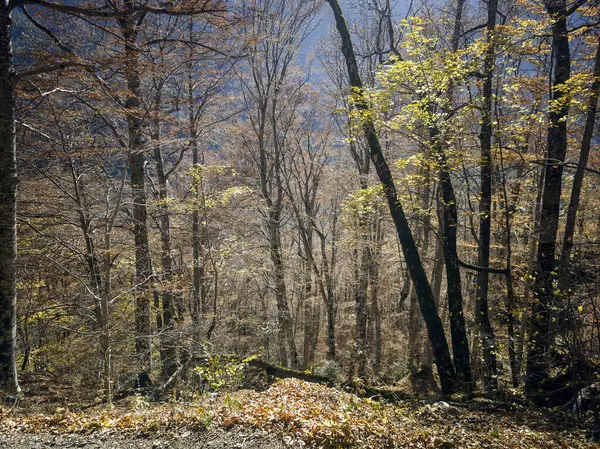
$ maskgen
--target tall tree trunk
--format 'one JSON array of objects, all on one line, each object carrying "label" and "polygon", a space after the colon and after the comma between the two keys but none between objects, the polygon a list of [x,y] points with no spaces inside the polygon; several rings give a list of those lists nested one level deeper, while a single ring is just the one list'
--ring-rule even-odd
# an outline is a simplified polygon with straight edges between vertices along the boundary
[{"label": "tall tree trunk", "polygon": [[[539,225],[541,217],[541,206],[544,182],[543,178],[545,170],[541,167],[536,175],[536,194],[535,201],[533,205],[533,227],[530,240],[525,244],[528,244],[527,266],[527,274],[532,280],[535,273],[536,258],[539,230]],[[529,332],[531,324],[530,312],[531,295],[533,284],[529,278],[525,283],[523,295],[523,303],[525,307],[523,315],[522,324],[517,341],[517,348],[516,352],[518,372],[522,371],[524,355],[525,355],[525,335]]]},{"label": "tall tree trunk", "polygon": [[[440,302],[441,288],[443,276],[443,270],[444,266],[443,259],[443,253],[442,242],[437,242],[434,260],[435,260],[432,272],[432,290],[436,305],[439,309]],[[424,365],[431,367],[433,364],[434,360],[431,348],[428,345],[424,350]]]},{"label": "tall tree trunk", "polygon": [[443,248],[446,271],[448,302],[454,366],[456,370],[456,379],[462,389],[470,390],[472,386],[472,377],[469,356],[469,348],[463,306],[463,296],[457,244],[458,215],[455,194],[451,180],[447,159],[440,140],[441,137],[436,129],[430,129],[430,134],[439,165],[438,169],[440,180],[439,186],[442,198]]},{"label": "tall tree trunk", "polygon": [[[479,207],[480,223],[479,234],[478,265],[483,268],[489,268],[490,256],[492,185],[492,105],[493,83],[495,63],[495,53],[494,34],[496,23],[498,0],[490,0],[488,4],[487,41],[488,46],[485,54],[483,90],[483,98],[480,136],[481,152],[480,162],[481,178],[481,190]],[[494,332],[490,321],[488,305],[489,281],[489,272],[481,269],[477,274],[477,284],[476,317],[479,327],[484,358],[484,388],[487,392],[496,390],[498,385],[497,380],[496,352]]]},{"label": "tall tree trunk", "polygon": [[103,368],[102,373],[104,388],[105,399],[110,402],[112,398],[112,384],[111,380],[112,366],[112,358],[110,328],[109,306],[111,298],[112,281],[111,276],[113,262],[112,257],[112,233],[122,202],[124,188],[126,183],[127,167],[125,167],[123,173],[120,186],[113,210],[110,210],[110,205],[108,201],[109,195],[107,194],[106,214],[105,219],[103,258],[104,270],[104,281],[100,301],[100,310],[101,322],[99,323],[100,331],[99,343],[102,356],[102,360]]},{"label": "tall tree trunk", "polygon": [[413,285],[410,290],[409,317],[408,342],[409,347],[408,356],[408,369],[412,372],[418,369],[417,360],[422,349],[420,335],[422,326],[421,322],[422,316],[420,315],[418,299]]},{"label": "tall tree trunk", "polygon": [[[505,229],[506,269],[505,281],[506,289],[506,298],[505,313],[507,325],[507,343],[511,373],[512,386],[516,389],[519,385],[519,369],[515,334],[518,323],[518,314],[512,266],[512,214],[519,197],[520,183],[514,188],[510,199],[508,194],[506,176],[506,172],[502,147],[500,147],[500,163],[504,209]],[[519,169],[518,176],[519,180],[522,175]]]},{"label": "tall tree trunk", "polygon": [[[463,296],[457,244],[458,212],[455,193],[451,179],[449,163],[440,131],[434,123],[430,127],[429,131],[433,154],[438,162],[439,187],[442,198],[443,247],[446,272],[448,301],[453,358],[457,381],[461,389],[472,390],[472,377],[469,356],[469,346],[463,307]],[[466,0],[458,0],[451,44],[451,50],[457,53],[459,46],[459,38],[462,27],[462,17]],[[454,102],[454,85],[450,84],[447,94],[450,105]]]},{"label": "tall tree trunk", "polygon": [[[309,218],[304,225],[298,209],[292,199],[292,206],[297,217],[300,230],[300,236],[306,255],[306,270],[312,270],[315,276],[318,289],[325,305],[327,317],[328,353],[329,360],[335,360],[336,355],[335,340],[335,327],[336,305],[332,274],[332,270],[335,265],[335,239],[336,217],[334,216],[332,231],[332,241],[331,264],[329,263],[327,253],[327,244],[325,235],[314,227],[314,213],[308,214]],[[305,321],[307,316],[313,317],[314,323],[305,323],[305,334],[310,333],[310,339],[305,338],[304,356],[305,366],[307,361],[314,362],[314,353],[318,340],[320,324],[320,305],[311,304],[310,310],[305,309]],[[317,234],[321,242],[322,271],[318,267],[314,257],[313,238],[313,231]],[[309,273],[305,273],[305,290],[307,297],[312,291],[312,285],[307,284],[313,280]],[[310,307],[306,303],[304,307]],[[311,348],[306,347],[311,344]],[[308,208],[312,211],[312,207]]]},{"label": "tall tree trunk", "polygon": [[[278,105],[280,85],[276,85],[273,96],[270,100],[270,109],[265,108],[265,117],[270,123],[274,156],[273,161],[274,200],[272,197],[265,177],[262,183],[264,195],[269,208],[267,228],[269,233],[270,254],[274,269],[275,292],[280,345],[282,345],[282,362],[294,368],[299,366],[298,354],[294,337],[294,325],[289,308],[285,275],[285,269],[283,257],[283,248],[281,236],[284,189],[283,171],[285,143],[282,139],[279,130],[279,116]],[[267,171],[265,140],[261,145],[261,163],[265,165],[261,166],[261,176],[263,167]],[[285,75],[285,69],[281,74],[282,80]]]},{"label": "tall tree trunk", "polygon": [[[193,73],[193,61],[194,51],[190,47],[189,63],[187,68],[188,76],[187,96],[189,112],[188,120],[193,169],[194,169],[192,186],[195,203],[192,213],[192,293],[192,301],[190,312],[193,328],[193,346],[199,345],[201,341],[201,330],[202,320],[206,313],[206,304],[205,271],[203,232],[201,228],[200,205],[203,187],[201,164],[205,162],[200,157],[198,145],[198,133],[195,107]],[[193,20],[189,18],[189,39],[193,42]]]},{"label": "tall tree trunk", "polygon": [[[391,215],[394,222],[408,268],[417,293],[422,314],[426,323],[443,392],[448,394],[452,392],[452,386],[455,375],[454,368],[442,323],[439,317],[432,291],[407,220],[398,198],[396,187],[390,170],[384,157],[377,133],[374,125],[367,113],[362,123],[363,133],[369,145],[371,159],[375,167],[386,196]],[[368,105],[364,96],[362,84],[350,34],[338,0],[328,0],[336,20],[336,26],[342,41],[342,51],[346,62],[351,86],[355,91],[358,97],[356,107],[362,112],[368,111]]]},{"label": "tall tree trunk", "polygon": [[591,145],[594,134],[595,121],[598,108],[598,102],[600,91],[600,39],[596,54],[593,74],[594,80],[591,87],[585,126],[581,146],[578,166],[574,177],[570,200],[567,212],[561,255],[558,267],[558,290],[560,295],[565,295],[570,296],[569,290],[569,261],[574,243],[573,239],[575,230],[576,220],[584,178],[588,162]]},{"label": "tall tree trunk", "polygon": [[[418,300],[413,287],[410,291],[409,330],[409,361],[408,366],[411,371],[421,369],[416,364],[417,357],[422,354],[421,366],[426,365],[432,367],[431,353],[427,345],[423,345],[423,320],[418,311]],[[421,226],[417,231],[422,237],[421,255],[426,258],[429,250],[431,240],[432,222],[431,208],[432,192],[432,172],[429,164],[424,164],[419,170],[424,181],[419,187],[420,213],[419,211]],[[434,297],[439,297],[439,288],[437,294],[435,288],[436,284],[435,269],[431,278]],[[442,261],[442,253],[435,255],[435,266]]]},{"label": "tall tree trunk", "polygon": [[[77,202],[77,212],[86,248],[85,258],[90,279],[91,290],[94,294],[94,310],[96,318],[95,329],[99,330],[99,347],[102,359],[102,380],[105,400],[109,403],[112,399],[110,339],[108,309],[110,289],[109,276],[112,262],[110,252],[110,236],[105,235],[105,243],[107,236],[109,242],[105,250],[108,256],[105,260],[106,268],[106,281],[109,285],[105,286],[102,277],[102,270],[100,264],[100,259],[96,251],[91,231],[91,221],[89,217],[84,185],[80,180],[80,174],[76,170],[72,160],[69,164],[73,185],[75,192],[74,197]],[[104,232],[110,233],[115,219],[110,219],[107,213],[108,222]],[[119,194],[119,203],[121,197]]]},{"label": "tall tree trunk", "polygon": [[202,162],[200,158],[197,139],[197,133],[192,111],[190,111],[190,144],[192,148],[192,164],[195,171],[193,175],[193,185],[195,204],[192,213],[192,278],[193,294],[191,308],[191,317],[194,328],[195,344],[200,343],[200,329],[206,310],[205,271],[203,244],[203,233],[201,228],[200,207],[203,186],[202,181],[201,166]]},{"label": "tall tree trunk", "polygon": [[168,284],[167,288],[162,290],[162,309],[156,312],[162,314],[162,329],[160,329],[160,336],[161,346],[160,350],[161,366],[161,376],[165,381],[171,378],[177,369],[177,348],[175,336],[175,303],[172,284],[174,264],[172,255],[171,234],[171,220],[169,206],[168,183],[168,175],[165,171],[163,156],[161,146],[160,111],[162,101],[160,91],[155,95],[155,114],[152,138],[154,146],[154,156],[158,178],[159,220],[161,239],[162,280]]},{"label": "tall tree trunk", "polygon": [[314,260],[313,253],[313,235],[312,224],[308,219],[304,230],[302,225],[299,232],[302,234],[306,231],[306,235],[301,235],[299,240],[303,242],[305,248],[305,252],[302,264],[302,301],[304,317],[303,364],[304,369],[307,369],[314,364],[315,346],[315,325],[314,321],[316,317],[314,312],[316,307],[315,301],[313,301],[313,288],[312,276]]},{"label": "tall tree trunk", "polygon": [[287,300],[287,292],[285,280],[285,271],[283,261],[281,237],[280,230],[281,220],[280,211],[271,209],[269,213],[268,231],[269,235],[270,255],[274,270],[275,295],[277,310],[279,341],[281,352],[281,362],[289,366],[294,367],[298,367],[298,359],[296,347],[293,334],[293,324]]},{"label": "tall tree trunk", "polygon": [[11,393],[19,392],[16,363],[16,331],[17,327],[16,294],[16,271],[17,241],[16,224],[17,178],[15,132],[15,82],[11,43],[11,12],[7,0],[1,0],[0,5],[0,98],[3,102],[0,111],[0,391]]},{"label": "tall tree trunk", "polygon": [[549,330],[552,310],[554,306],[554,279],[556,242],[559,224],[560,200],[562,185],[563,165],[567,148],[567,118],[569,111],[569,105],[565,98],[564,86],[570,78],[571,66],[567,20],[567,8],[565,0],[545,0],[545,7],[552,19],[552,51],[554,59],[554,75],[550,97],[553,104],[549,113],[549,125],[547,143],[547,158],[544,176],[545,180],[542,203],[534,289],[535,296],[532,311],[529,348],[527,361],[526,388],[531,391],[538,389],[548,375]]},{"label": "tall tree trunk", "polygon": [[321,241],[321,253],[323,269],[324,282],[320,275],[318,279],[321,292],[325,303],[327,318],[327,336],[328,356],[329,360],[336,360],[336,346],[335,325],[337,310],[337,302],[334,283],[333,273],[335,269],[336,261],[336,229],[337,217],[334,213],[332,228],[331,257],[331,262],[328,261],[327,252],[326,236],[321,233],[318,234]]},{"label": "tall tree trunk", "polygon": [[362,379],[366,378],[367,350],[368,298],[369,276],[369,268],[372,263],[372,254],[366,228],[368,225],[364,219],[359,219],[359,227],[361,235],[359,239],[358,247],[355,252],[356,255],[354,288],[355,306],[355,323],[354,350],[353,363],[356,368],[356,376]]},{"label": "tall tree trunk", "polygon": [[88,207],[85,198],[85,192],[84,185],[80,180],[80,173],[77,172],[74,161],[68,163],[74,190],[74,199],[77,204],[77,213],[79,221],[79,226],[82,232],[86,250],[84,257],[87,266],[91,289],[94,293],[96,298],[94,311],[96,316],[96,326],[100,326],[101,316],[101,308],[98,299],[101,295],[102,287],[102,279],[100,266],[93,239],[91,232],[91,222],[88,213]]},{"label": "tall tree trunk", "polygon": [[369,277],[370,300],[369,317],[372,323],[373,331],[373,345],[374,349],[373,370],[375,375],[379,374],[381,368],[383,353],[382,328],[382,320],[380,311],[379,296],[379,268],[381,251],[381,247],[383,243],[383,220],[381,216],[378,216],[374,225],[374,242],[372,250],[372,255],[368,273]]},{"label": "tall tree trunk", "polygon": [[136,41],[138,32],[135,15],[127,10],[134,5],[128,0],[125,7],[126,13],[120,21],[122,31],[125,44],[125,74],[127,87],[126,116],[128,126],[129,148],[128,161],[130,173],[130,183],[132,194],[134,228],[136,279],[137,287],[135,295],[135,314],[136,350],[138,357],[138,367],[140,375],[140,384],[145,383],[152,368],[151,343],[151,311],[150,294],[148,286],[151,282],[153,272],[149,244],[147,220],[147,203],[145,187],[145,160],[143,150],[144,143],[143,128],[143,120],[140,109],[141,87],[141,69],[139,65],[140,51]]}]

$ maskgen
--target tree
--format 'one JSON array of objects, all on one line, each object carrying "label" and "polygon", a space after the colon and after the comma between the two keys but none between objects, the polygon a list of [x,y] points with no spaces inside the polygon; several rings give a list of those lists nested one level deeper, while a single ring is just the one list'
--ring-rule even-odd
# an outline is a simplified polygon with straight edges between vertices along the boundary
[{"label": "tree", "polygon": [[342,41],[342,50],[347,66],[350,82],[358,111],[366,114],[362,119],[362,129],[370,148],[370,156],[382,185],[401,244],[404,255],[419,301],[421,311],[426,323],[442,388],[443,393],[451,393],[455,373],[441,321],[438,315],[433,294],[402,207],[398,199],[396,188],[390,170],[382,153],[381,147],[373,121],[369,116],[367,103],[364,97],[363,86],[358,69],[350,35],[338,0],[328,0],[334,15],[337,29]]},{"label": "tree", "polygon": [[565,0],[545,0],[544,5],[552,21],[552,48],[554,59],[553,79],[551,84],[549,122],[547,136],[547,147],[546,164],[544,170],[544,187],[542,199],[538,247],[537,252],[534,289],[534,304],[532,310],[530,334],[530,343],[527,361],[526,388],[531,391],[537,390],[548,377],[549,353],[549,335],[551,316],[555,295],[554,283],[556,266],[555,262],[556,242],[559,227],[560,201],[565,158],[567,149],[567,119],[569,112],[569,101],[564,88],[571,75],[571,60],[567,22],[570,13]]},{"label": "tree", "polygon": [[584,131],[581,146],[579,160],[573,182],[570,199],[568,207],[560,259],[558,265],[558,280],[557,287],[559,296],[569,295],[569,288],[570,284],[569,275],[569,263],[574,243],[574,236],[577,214],[580,202],[582,188],[588,162],[594,130],[598,108],[598,101],[600,94],[600,41],[599,39],[594,61],[593,76],[593,80],[590,91]]},{"label": "tree", "polygon": [[16,365],[16,270],[17,244],[16,221],[17,177],[15,135],[15,73],[13,65],[11,43],[11,15],[13,7],[7,0],[3,0],[0,5],[0,97],[4,105],[0,111],[0,390],[12,393],[19,392]]},{"label": "tree", "polygon": [[[134,232],[137,250],[137,277],[140,284],[145,284],[152,276],[147,234],[143,155],[141,151],[144,137],[142,130],[143,120],[138,114],[140,90],[139,50],[136,41],[139,29],[145,16],[149,14],[187,15],[192,14],[217,14],[225,10],[219,2],[207,2],[199,9],[185,5],[177,8],[167,9],[146,4],[136,4],[125,2],[123,9],[115,8],[107,10],[101,7],[75,5],[32,0],[16,2],[2,2],[2,45],[0,58],[5,71],[2,75],[3,89],[9,112],[3,116],[6,141],[2,147],[2,170],[6,170],[7,187],[3,191],[8,206],[0,217],[0,231],[7,254],[0,254],[5,259],[0,265],[5,272],[0,277],[2,287],[2,306],[1,346],[7,356],[8,364],[3,370],[7,390],[18,390],[14,366],[14,350],[15,322],[15,299],[14,260],[16,256],[16,230],[15,226],[16,200],[16,174],[14,132],[15,77],[11,53],[11,12],[15,8],[32,4],[74,17],[84,17],[101,20],[116,19],[124,40],[127,58],[124,69],[128,92],[125,104],[129,135],[131,182],[134,199]],[[150,350],[149,301],[141,294],[137,299],[138,319],[135,324],[138,332],[137,346],[142,358],[141,365],[149,368],[151,363]],[[31,76],[63,69],[69,66],[91,67],[76,59],[34,69],[20,76]],[[61,49],[73,56],[72,52],[46,27],[33,20],[35,25],[49,35]],[[101,30],[104,24],[98,24]]]},{"label": "tree", "polygon": [[487,39],[483,72],[484,79],[483,83],[480,138],[481,152],[481,191],[479,207],[479,233],[478,266],[484,269],[477,273],[477,292],[476,315],[479,326],[484,354],[485,371],[484,386],[487,391],[494,391],[497,387],[497,375],[496,352],[494,332],[490,321],[488,304],[489,278],[490,254],[492,190],[492,174],[493,170],[492,153],[493,124],[492,119],[494,68],[495,64],[495,33],[498,4],[497,0],[488,1],[487,10],[488,18],[486,26]]},{"label": "tree", "polygon": [[[245,76],[240,78],[246,103],[251,108],[250,119],[255,141],[246,140],[245,145],[252,153],[259,175],[260,194],[265,203],[264,217],[270,257],[273,265],[273,280],[277,311],[277,320],[279,336],[280,360],[288,366],[298,366],[298,358],[288,300],[282,246],[281,230],[283,217],[283,203],[285,195],[284,164],[287,148],[287,138],[293,118],[293,112],[302,83],[296,86],[287,84],[292,62],[300,46],[310,31],[318,4],[306,4],[299,8],[293,7],[288,0],[269,0],[262,2],[251,2],[245,5],[249,18],[248,34],[255,41],[249,49],[249,59],[250,83]],[[293,111],[287,112],[289,106]]]}]

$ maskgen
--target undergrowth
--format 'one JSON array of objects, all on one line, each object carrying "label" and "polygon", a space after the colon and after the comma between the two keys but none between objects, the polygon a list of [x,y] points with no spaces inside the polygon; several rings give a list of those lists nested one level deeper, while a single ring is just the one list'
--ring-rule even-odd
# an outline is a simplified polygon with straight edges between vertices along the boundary
[{"label": "undergrowth", "polygon": [[455,406],[444,403],[426,404],[415,401],[393,405],[362,398],[336,389],[297,380],[277,381],[268,391],[260,392],[247,390],[204,397],[191,404],[174,403],[151,404],[140,398],[129,398],[110,406],[97,406],[80,412],[59,407],[50,413],[39,413],[21,408],[0,408],[0,431],[87,433],[100,431],[159,432],[167,433],[184,428],[195,431],[203,431],[209,426],[219,426],[226,429],[237,427],[251,428],[305,442],[309,447],[336,448],[459,448],[524,449],[587,448],[596,447],[587,439],[586,430],[570,420],[568,415],[516,406],[508,410],[486,410],[476,404]]}]

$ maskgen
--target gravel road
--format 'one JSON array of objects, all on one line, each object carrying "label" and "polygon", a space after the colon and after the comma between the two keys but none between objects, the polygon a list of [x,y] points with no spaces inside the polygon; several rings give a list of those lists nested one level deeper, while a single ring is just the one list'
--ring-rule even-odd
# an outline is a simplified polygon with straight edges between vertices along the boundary
[{"label": "gravel road", "polygon": [[217,429],[211,429],[205,432],[196,432],[184,431],[178,434],[144,434],[128,433],[116,431],[102,431],[87,435],[72,434],[24,433],[18,432],[0,433],[0,449],[76,449],[80,448],[99,449],[240,449],[298,449],[306,447],[303,442],[294,441],[287,438],[281,439],[259,432],[251,432],[235,429],[228,431]]}]

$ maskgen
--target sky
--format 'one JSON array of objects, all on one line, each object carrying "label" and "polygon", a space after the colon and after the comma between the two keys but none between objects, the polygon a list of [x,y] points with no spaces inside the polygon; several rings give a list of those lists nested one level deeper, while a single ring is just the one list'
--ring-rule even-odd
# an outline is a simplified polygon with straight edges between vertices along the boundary
[{"label": "sky", "polygon": [[[325,2],[320,13],[319,21],[314,31],[307,37],[302,46],[299,53],[299,57],[301,64],[313,63],[312,60],[308,59],[309,55],[317,50],[319,42],[327,38],[330,31],[334,29],[335,25],[333,14],[329,5]],[[339,0],[345,17],[350,27],[358,20],[358,11],[357,4],[360,0]],[[392,5],[396,5],[394,9],[394,13],[399,20],[405,16],[411,0],[391,0]],[[317,79],[313,79],[314,82],[320,77],[318,68],[311,73]],[[305,0],[295,0],[299,2]]]}]

